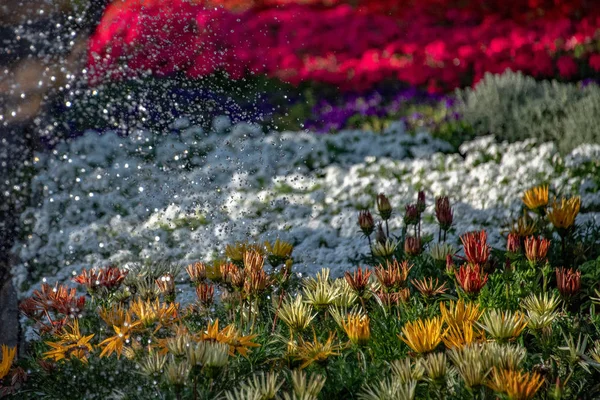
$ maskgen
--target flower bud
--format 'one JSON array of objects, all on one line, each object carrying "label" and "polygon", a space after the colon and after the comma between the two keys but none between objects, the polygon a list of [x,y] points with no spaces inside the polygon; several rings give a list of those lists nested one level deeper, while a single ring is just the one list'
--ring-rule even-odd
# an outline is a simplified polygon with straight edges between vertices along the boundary
[{"label": "flower bud", "polygon": [[438,197],[436,200],[435,210],[436,218],[441,229],[447,231],[451,226],[453,222],[453,214],[448,197],[444,196],[442,197]]},{"label": "flower bud", "polygon": [[404,249],[406,253],[410,256],[416,256],[422,253],[421,241],[419,237],[415,237],[409,236],[405,239]]},{"label": "flower bud", "polygon": [[371,214],[368,210],[363,210],[359,212],[358,220],[358,224],[360,228],[365,236],[370,236],[374,229],[375,223],[374,225],[374,220]]},{"label": "flower bud", "polygon": [[408,204],[410,205],[406,205],[405,210],[404,222],[407,226],[411,225],[415,225],[418,224],[419,220],[419,212],[417,204]]},{"label": "flower bud", "polygon": [[425,211],[426,207],[425,192],[423,191],[419,191],[418,193],[418,197],[416,205],[419,213],[423,213]]},{"label": "flower bud", "polygon": [[510,253],[518,253],[520,250],[520,238],[518,234],[514,233],[509,233],[507,240],[507,251]]},{"label": "flower bud", "polygon": [[392,208],[388,198],[382,193],[380,193],[377,197],[376,203],[378,211],[382,219],[387,220],[391,217],[392,212]]}]

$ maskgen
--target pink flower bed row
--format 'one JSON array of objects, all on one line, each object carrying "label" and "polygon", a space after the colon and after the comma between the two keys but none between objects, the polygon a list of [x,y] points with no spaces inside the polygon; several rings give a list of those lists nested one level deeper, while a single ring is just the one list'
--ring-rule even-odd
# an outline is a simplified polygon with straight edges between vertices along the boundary
[{"label": "pink flower bed row", "polygon": [[242,13],[233,13],[223,9],[208,8],[183,0],[156,0],[149,2],[115,3],[108,8],[89,45],[89,70],[93,83],[107,78],[116,79],[147,73],[161,76],[182,72],[191,78],[199,78],[220,70],[227,72],[235,80],[251,74],[263,74],[295,84],[305,81],[314,81],[335,85],[344,90],[364,90],[388,78],[398,79],[414,86],[426,86],[432,91],[442,91],[476,83],[486,72],[499,73],[509,68],[539,77],[580,78],[600,70],[600,15],[590,15],[578,20],[566,18],[540,18],[522,23],[492,15],[474,19],[469,12],[449,11],[448,20],[452,23],[441,25],[438,20],[420,13],[414,13],[400,19],[384,15],[360,13],[348,5],[324,8],[296,5],[280,8],[251,9]]}]

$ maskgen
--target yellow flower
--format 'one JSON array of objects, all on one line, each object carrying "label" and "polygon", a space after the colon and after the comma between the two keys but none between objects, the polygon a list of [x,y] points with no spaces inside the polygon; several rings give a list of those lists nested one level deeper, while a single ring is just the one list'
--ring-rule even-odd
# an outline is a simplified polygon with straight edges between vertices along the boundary
[{"label": "yellow flower", "polygon": [[200,340],[217,342],[229,345],[229,355],[233,356],[236,352],[242,356],[247,357],[249,348],[254,347],[260,347],[260,344],[254,343],[252,340],[259,336],[255,334],[243,336],[237,331],[233,325],[228,325],[219,332],[219,321],[217,318],[213,323],[209,323],[205,332],[200,334]]},{"label": "yellow flower", "polygon": [[1,347],[2,353],[2,359],[0,363],[0,380],[2,380],[9,372],[16,354],[16,347],[9,348],[9,347],[3,344]]},{"label": "yellow flower", "polygon": [[450,325],[444,335],[443,340],[444,343],[447,348],[460,347],[470,344],[476,341],[481,334],[476,330],[475,330],[472,322],[467,321],[462,323],[462,325],[456,324]]},{"label": "yellow flower", "polygon": [[356,313],[348,315],[347,319],[342,321],[342,326],[344,330],[348,336],[350,341],[354,344],[361,346],[367,344],[370,338],[370,325],[369,327],[370,320],[367,315],[361,315]]},{"label": "yellow flower", "polygon": [[440,303],[440,311],[444,322],[450,326],[455,325],[461,327],[465,323],[474,323],[480,318],[483,312],[477,303],[466,303],[461,299],[456,302],[450,301],[447,308],[445,303]]},{"label": "yellow flower", "polygon": [[131,335],[141,323],[141,321],[132,322],[130,313],[128,313],[125,320],[121,326],[113,326],[116,335],[108,338],[101,342],[98,346],[104,347],[99,357],[110,356],[114,352],[116,352],[119,359],[124,350],[125,343],[128,343]]},{"label": "yellow flower", "polygon": [[267,251],[269,263],[274,267],[278,265],[282,264],[286,262],[286,260],[290,259],[293,251],[294,246],[290,243],[280,240],[278,237],[272,246],[269,241],[265,241],[264,245]]},{"label": "yellow flower", "polygon": [[243,263],[245,253],[249,251],[254,251],[262,255],[265,253],[264,249],[261,245],[257,244],[250,244],[246,242],[237,242],[233,245],[226,245],[225,253],[228,258],[234,263],[239,264]]},{"label": "yellow flower", "polygon": [[55,342],[48,341],[44,342],[51,347],[51,350],[43,354],[44,358],[49,358],[58,361],[65,359],[69,359],[76,358],[84,363],[88,363],[87,356],[93,350],[93,346],[89,342],[95,335],[82,336],[80,330],[78,320],[75,320],[72,325],[64,328],[62,334],[58,337],[62,340]]},{"label": "yellow flower", "polygon": [[514,339],[520,335],[520,334],[527,325],[527,321],[524,314],[518,311],[514,312],[508,311],[490,310],[482,317],[482,321],[477,324],[483,329],[493,338],[501,342]]},{"label": "yellow flower", "polygon": [[494,369],[488,386],[496,392],[505,393],[510,400],[528,400],[532,399],[543,384],[544,380],[538,373],[528,373],[520,371]]},{"label": "yellow flower", "polygon": [[130,305],[130,311],[133,312],[142,324],[147,328],[158,322],[158,324],[155,330],[159,330],[161,327],[170,325],[177,320],[179,303],[174,303],[168,304],[162,303],[157,299],[153,302],[149,300],[144,301],[139,299]]},{"label": "yellow flower", "polygon": [[110,308],[102,307],[99,312],[99,315],[101,318],[107,325],[112,326],[116,325],[121,327],[126,318],[126,311],[121,305],[116,305]]},{"label": "yellow flower", "polygon": [[417,353],[427,353],[432,351],[440,344],[443,335],[442,330],[443,319],[437,317],[425,320],[419,320],[412,322],[408,322],[402,329],[402,335],[398,337],[407,344],[411,349]]},{"label": "yellow flower", "polygon": [[301,337],[299,338],[297,346],[295,347],[296,359],[302,362],[299,368],[303,369],[315,362],[320,363],[324,362],[330,357],[339,355],[338,351],[342,350],[339,344],[334,343],[335,337],[335,332],[330,332],[327,341],[323,343],[319,342],[314,331],[313,332],[313,340],[312,342],[305,340]]},{"label": "yellow flower", "polygon": [[282,303],[277,313],[279,318],[294,332],[300,332],[307,328],[312,320],[317,316],[313,313],[313,309],[311,305],[304,302],[302,295],[299,294],[294,297],[290,296],[284,301]]},{"label": "yellow flower", "polygon": [[555,228],[560,229],[569,229],[574,223],[576,217],[580,210],[580,205],[581,201],[579,196],[568,199],[562,198],[560,203],[555,199],[552,205],[552,209],[548,214],[548,218]]},{"label": "yellow flower", "polygon": [[510,232],[516,234],[520,237],[527,237],[533,235],[537,229],[535,221],[525,211],[524,215],[519,217],[516,222],[513,222]]},{"label": "yellow flower", "polygon": [[531,210],[536,210],[543,207],[546,207],[548,203],[549,189],[547,185],[537,186],[526,191],[522,199],[525,205]]}]

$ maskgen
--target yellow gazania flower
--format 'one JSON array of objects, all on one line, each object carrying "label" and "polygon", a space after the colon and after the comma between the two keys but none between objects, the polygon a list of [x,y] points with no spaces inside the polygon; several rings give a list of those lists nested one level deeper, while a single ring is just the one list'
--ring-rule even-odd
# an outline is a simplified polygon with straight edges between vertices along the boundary
[{"label": "yellow gazania flower", "polygon": [[98,346],[104,347],[99,357],[109,356],[116,351],[118,359],[124,351],[124,345],[128,342],[131,335],[141,323],[141,321],[132,322],[131,315],[129,312],[122,326],[113,326],[116,335],[108,338],[101,342]]},{"label": "yellow gazania flower", "polygon": [[462,298],[456,302],[452,301],[448,302],[448,307],[446,307],[446,303],[440,303],[440,311],[444,322],[450,326],[454,325],[461,326],[465,323],[474,323],[480,318],[483,312],[477,303],[466,303]]},{"label": "yellow gazania flower", "polygon": [[78,320],[75,320],[72,325],[64,328],[62,334],[58,337],[62,340],[55,342],[48,341],[44,342],[52,348],[52,349],[43,354],[44,358],[49,358],[58,361],[65,359],[69,359],[76,358],[84,363],[88,362],[87,355],[93,350],[93,346],[89,342],[95,335],[82,336],[80,330]]},{"label": "yellow gazania flower", "polygon": [[460,347],[476,342],[481,336],[480,332],[474,328],[474,323],[470,321],[465,321],[460,324],[456,323],[449,326],[444,335],[442,339],[444,343],[447,348]]},{"label": "yellow gazania flower", "polygon": [[402,336],[398,335],[400,339],[406,343],[411,349],[417,353],[427,353],[433,351],[441,342],[443,335],[442,328],[443,320],[438,317],[425,320],[419,320],[407,323],[402,329]]},{"label": "yellow gazania flower", "polygon": [[291,258],[294,246],[290,243],[280,240],[278,237],[272,245],[269,241],[265,241],[264,245],[267,251],[267,257],[272,266],[276,266],[283,263]]},{"label": "yellow gazania flower", "polygon": [[537,373],[528,373],[520,371],[510,370],[505,369],[501,370],[495,368],[488,384],[489,387],[496,392],[505,393],[510,400],[528,400],[533,399],[536,393],[542,385],[545,380]]},{"label": "yellow gazania flower", "polygon": [[0,363],[0,380],[7,376],[9,372],[16,354],[16,347],[11,348],[3,344],[1,347],[2,353],[2,359]]},{"label": "yellow gazania flower", "polygon": [[107,325],[112,326],[116,325],[121,326],[125,320],[127,312],[123,306],[116,305],[110,308],[102,307],[99,312],[99,315],[101,318]]},{"label": "yellow gazania flower", "polygon": [[522,199],[525,205],[531,210],[536,210],[543,207],[546,207],[548,203],[549,191],[548,185],[537,186],[526,191]]},{"label": "yellow gazania flower", "polygon": [[171,304],[162,303],[157,299],[153,302],[149,300],[144,301],[139,299],[132,303],[129,310],[137,317],[144,327],[149,327],[158,322],[157,330],[163,326],[167,326],[176,321],[177,320],[179,303],[169,303]]},{"label": "yellow gazania flower", "polygon": [[520,335],[527,325],[527,320],[524,314],[518,311],[514,312],[497,310],[490,310],[481,318],[481,322],[477,324],[490,335],[493,339],[502,342],[514,339]]},{"label": "yellow gazania flower", "polygon": [[560,229],[569,229],[574,223],[576,217],[580,210],[580,206],[581,200],[579,196],[568,199],[562,198],[560,203],[555,199],[552,205],[552,209],[548,214],[548,218],[555,228]]},{"label": "yellow gazania flower", "polygon": [[229,353],[232,357],[236,352],[242,356],[247,357],[249,348],[254,347],[260,347],[260,345],[251,341],[258,336],[257,334],[243,336],[239,334],[233,325],[228,325],[219,332],[219,321],[217,318],[213,323],[209,323],[206,331],[200,334],[200,340],[207,341],[214,341],[229,345]]},{"label": "yellow gazania flower", "polygon": [[233,245],[226,245],[225,254],[232,262],[237,263],[242,263],[244,260],[244,256],[246,252],[250,251],[254,251],[260,254],[260,255],[264,255],[265,251],[261,245],[257,244],[250,244],[246,242],[237,242]]},{"label": "yellow gazania flower", "polygon": [[320,363],[325,361],[330,357],[339,355],[339,352],[343,346],[333,342],[335,341],[335,332],[330,332],[326,342],[322,343],[316,338],[316,332],[313,331],[313,340],[312,342],[305,340],[301,337],[299,337],[298,343],[295,349],[295,358],[303,363],[298,368],[303,369],[315,362]]},{"label": "yellow gazania flower", "polygon": [[510,232],[516,234],[520,237],[527,237],[533,235],[537,229],[535,221],[525,212],[524,215],[519,217],[516,222],[513,222]]},{"label": "yellow gazania flower", "polygon": [[361,346],[367,344],[370,338],[370,320],[367,315],[351,314],[344,320],[342,320],[342,326],[344,330],[348,336],[350,341],[354,344],[360,345]]}]

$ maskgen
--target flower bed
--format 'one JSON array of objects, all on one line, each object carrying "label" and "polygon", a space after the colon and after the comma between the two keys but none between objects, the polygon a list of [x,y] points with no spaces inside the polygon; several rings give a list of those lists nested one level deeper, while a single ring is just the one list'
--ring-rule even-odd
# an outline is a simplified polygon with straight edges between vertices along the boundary
[{"label": "flower bed", "polygon": [[[146,131],[124,139],[110,133],[99,136],[93,132],[58,147],[50,154],[40,154],[35,165],[38,171],[32,183],[34,203],[21,217],[27,241],[14,248],[22,262],[15,271],[18,287],[26,291],[40,278],[54,276],[61,280],[68,279],[72,271],[107,262],[125,264],[159,259],[167,261],[195,260],[216,257],[223,244],[246,238],[269,239],[277,232],[294,243],[304,258],[297,260],[297,270],[311,273],[322,267],[329,267],[336,276],[351,267],[365,254],[364,245],[355,235],[357,210],[370,206],[379,191],[386,191],[397,205],[409,203],[416,189],[425,188],[428,196],[446,194],[452,198],[457,219],[456,234],[488,226],[506,226],[519,215],[518,194],[533,182],[548,182],[559,193],[579,193],[583,198],[581,222],[596,218],[598,207],[598,146],[583,146],[565,157],[560,157],[551,143],[537,146],[532,142],[495,145],[492,138],[484,138],[462,145],[461,154],[443,154],[451,146],[424,133],[412,136],[396,123],[379,134],[357,130],[345,130],[336,135],[318,136],[303,132],[265,134],[243,123],[227,129],[217,119],[215,133],[180,125],[181,134],[152,135]],[[490,242],[497,247],[502,241],[499,228],[489,231]],[[394,213],[394,221],[399,223],[402,213]],[[426,222],[424,230],[431,233],[433,227]]]},{"label": "flower bed", "polygon": [[[423,190],[404,207],[402,235],[390,234],[397,223],[398,203],[379,193],[374,210],[382,221],[377,225],[369,210],[360,211],[357,222],[365,238],[359,239],[371,254],[363,259],[361,267],[347,271],[338,279],[328,267],[305,279],[296,273],[296,262],[306,257],[291,243],[277,239],[264,242],[238,242],[222,247],[216,260],[186,263],[185,269],[154,261],[128,268],[114,267],[88,268],[72,274],[72,281],[86,291],[85,295],[61,285],[43,284],[21,303],[21,310],[36,335],[26,358],[13,366],[14,350],[4,346],[0,368],[1,390],[23,398],[84,396],[87,400],[109,396],[147,398],[155,395],[175,398],[270,399],[356,398],[368,400],[421,398],[428,395],[451,399],[503,397],[511,399],[530,399],[558,392],[567,399],[598,395],[600,388],[592,385],[600,376],[600,319],[592,308],[600,301],[598,287],[599,250],[588,247],[597,245],[599,229],[582,226],[582,197],[569,195],[553,202],[546,184],[528,190],[507,202],[509,213],[514,202],[524,209],[524,217],[509,230],[508,240],[499,240],[500,248],[492,248],[485,229],[459,235],[460,246],[453,245],[456,229],[464,225],[461,202],[454,204],[446,197],[436,197],[434,207]],[[586,166],[585,156],[578,152],[567,162],[572,171]],[[469,148],[470,158],[490,151],[489,144],[479,142]],[[181,286],[192,286],[193,300],[182,299]],[[437,239],[427,234],[426,222],[437,227]],[[389,170],[394,171],[394,161],[385,160]],[[483,166],[497,163],[479,159]],[[404,246],[398,246],[398,237],[404,237]],[[487,232],[500,228],[492,223]]]},{"label": "flower bed", "polygon": [[[89,72],[92,80],[115,79],[146,74],[167,75],[183,72],[190,78],[199,78],[223,69],[235,80],[254,74],[263,74],[296,84],[305,81],[321,82],[337,86],[345,90],[365,90],[386,79],[396,79],[414,86],[423,86],[432,91],[448,90],[477,82],[486,72],[499,73],[509,68],[539,77],[581,78],[595,73],[599,69],[597,48],[600,17],[592,13],[580,19],[558,18],[536,18],[521,22],[503,18],[493,14],[473,17],[469,12],[456,12],[445,17],[444,23],[417,10],[401,18],[357,12],[347,5],[323,8],[296,5],[277,8],[251,9],[240,14],[217,9],[205,9],[202,5],[179,1],[157,1],[143,6],[137,1],[124,5],[118,2],[109,7],[89,46]],[[325,40],[332,36],[339,40]]]}]

